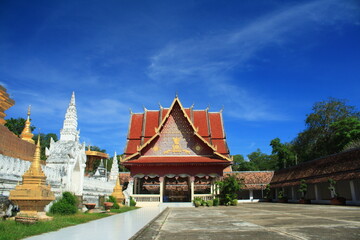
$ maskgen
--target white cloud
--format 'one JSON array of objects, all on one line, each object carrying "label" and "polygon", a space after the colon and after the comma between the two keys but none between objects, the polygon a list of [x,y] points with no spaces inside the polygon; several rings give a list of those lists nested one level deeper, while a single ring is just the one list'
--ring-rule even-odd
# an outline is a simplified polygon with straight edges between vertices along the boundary
[{"label": "white cloud", "polygon": [[299,36],[322,26],[351,22],[355,24],[356,18],[359,14],[359,7],[349,2],[330,0],[321,0],[287,8],[260,18],[249,24],[233,30],[204,36],[200,38],[193,38],[169,44],[151,58],[151,63],[148,68],[148,74],[154,81],[169,84],[175,84],[192,79],[204,83],[203,86],[207,86],[207,91],[215,96],[221,96],[228,101],[231,108],[230,114],[236,117],[248,120],[282,120],[286,117],[270,112],[268,102],[252,96],[247,90],[242,87],[238,79],[232,79],[228,73],[234,68],[246,68],[250,60],[257,58],[258,54],[267,47],[276,46],[281,46],[293,37]]}]

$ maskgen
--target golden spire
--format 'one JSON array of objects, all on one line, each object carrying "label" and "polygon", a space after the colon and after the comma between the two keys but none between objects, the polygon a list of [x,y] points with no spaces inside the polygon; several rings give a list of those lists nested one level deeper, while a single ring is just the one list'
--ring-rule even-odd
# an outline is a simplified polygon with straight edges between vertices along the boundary
[{"label": "golden spire", "polygon": [[25,123],[25,126],[20,136],[21,138],[21,139],[34,144],[35,143],[33,139],[32,140],[33,135],[31,131],[31,129],[30,124],[31,126],[30,118],[31,110],[31,106],[30,104],[28,108],[27,119]]},{"label": "golden spire", "polygon": [[40,151],[41,153],[40,144],[40,136],[39,134],[38,138],[35,152],[33,160],[31,165],[27,172],[23,175],[23,182],[26,183],[30,182],[33,183],[35,182],[40,184],[45,183],[46,176],[42,170],[40,162]]},{"label": "golden spire", "polygon": [[111,195],[116,198],[118,204],[123,205],[123,202],[125,198],[123,193],[122,190],[122,185],[121,187],[119,176],[117,176],[117,179],[116,184],[113,190],[113,193]]}]

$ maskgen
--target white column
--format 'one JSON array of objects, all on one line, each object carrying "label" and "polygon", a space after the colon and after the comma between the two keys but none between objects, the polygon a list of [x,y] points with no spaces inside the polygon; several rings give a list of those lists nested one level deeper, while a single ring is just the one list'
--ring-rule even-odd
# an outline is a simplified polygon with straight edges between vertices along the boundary
[{"label": "white column", "polygon": [[251,190],[253,189],[249,190],[249,198],[252,202],[253,200],[253,190]]},{"label": "white column", "polygon": [[318,189],[318,185],[316,184],[314,184],[315,198],[316,200],[320,200],[320,195]]},{"label": "white column", "polygon": [[350,187],[352,199],[352,201],[357,201],[356,194],[356,192],[354,182],[353,180],[350,180],[349,184],[350,182]]},{"label": "white column", "polygon": [[164,186],[164,177],[159,177],[160,185],[160,202],[162,203],[163,202],[163,198]]},{"label": "white column", "polygon": [[128,187],[130,196],[134,194],[134,190],[133,192],[134,188],[134,179],[132,178],[129,179]]},{"label": "white column", "polygon": [[190,177],[191,192],[191,201],[195,200],[194,199],[194,183],[195,177]]}]

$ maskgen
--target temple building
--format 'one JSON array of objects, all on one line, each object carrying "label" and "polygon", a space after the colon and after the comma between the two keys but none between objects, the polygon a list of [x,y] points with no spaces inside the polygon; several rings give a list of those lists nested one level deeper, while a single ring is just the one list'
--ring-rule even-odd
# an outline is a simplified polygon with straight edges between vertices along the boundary
[{"label": "temple building", "polygon": [[125,157],[121,164],[130,170],[129,184],[125,193],[133,197],[141,206],[147,203],[174,202],[190,202],[196,197],[200,197],[206,200],[214,198],[215,190],[214,184],[216,179],[223,176],[224,170],[229,171],[232,162],[229,155],[222,118],[222,112],[209,112],[208,109],[202,110],[194,110],[193,107],[187,108],[183,107],[178,97],[175,97],[170,107],[157,110],[147,110],[143,113],[131,113],[130,122],[125,151]]},{"label": "temple building", "polygon": [[50,147],[46,148],[47,166],[57,169],[62,174],[62,184],[65,185],[65,190],[72,192],[79,196],[82,195],[84,182],[84,176],[86,164],[85,143],[80,144],[79,137],[80,131],[76,129],[78,125],[77,118],[77,113],[75,101],[75,93],[73,92],[65,117],[63,128],[60,132],[60,140],[56,142],[51,138]]}]

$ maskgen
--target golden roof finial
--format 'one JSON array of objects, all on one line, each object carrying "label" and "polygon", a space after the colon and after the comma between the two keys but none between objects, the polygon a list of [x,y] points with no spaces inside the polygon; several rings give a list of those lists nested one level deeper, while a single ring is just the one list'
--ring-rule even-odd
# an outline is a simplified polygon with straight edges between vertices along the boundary
[{"label": "golden roof finial", "polygon": [[40,154],[41,150],[40,145],[40,133],[38,136],[37,145],[36,143],[36,148],[35,152],[32,166],[33,170],[35,170],[38,174],[41,170],[40,159]]},{"label": "golden roof finial", "polygon": [[31,105],[29,105],[28,108],[28,114],[27,112],[28,119],[29,119],[31,112]]},{"label": "golden roof finial", "polygon": [[40,146],[40,135],[39,133],[33,160],[31,165],[27,172],[23,175],[23,182],[28,183],[28,182],[41,184],[44,183],[46,178],[44,173],[42,170],[40,162],[41,147]]},{"label": "golden roof finial", "polygon": [[31,106],[30,104],[28,108],[27,119],[25,123],[25,126],[20,136],[22,140],[24,140],[33,144],[35,144],[34,140],[31,138],[34,136],[31,131],[31,126],[30,118],[31,110]]}]

